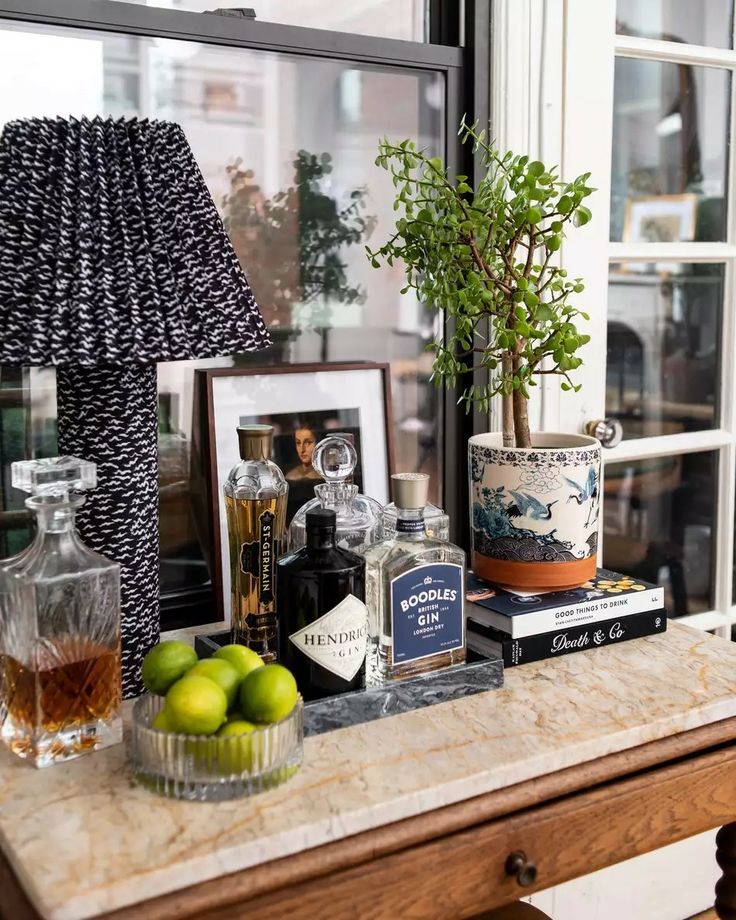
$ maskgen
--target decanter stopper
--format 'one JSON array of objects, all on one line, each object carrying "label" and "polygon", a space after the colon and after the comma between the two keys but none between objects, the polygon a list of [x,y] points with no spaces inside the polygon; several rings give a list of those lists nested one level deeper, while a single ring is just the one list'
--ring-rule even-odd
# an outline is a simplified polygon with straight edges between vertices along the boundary
[{"label": "decanter stopper", "polygon": [[96,463],[69,456],[64,457],[18,461],[11,464],[11,483],[14,488],[34,495],[57,496],[62,502],[71,492],[96,488]]},{"label": "decanter stopper", "polygon": [[357,452],[352,443],[341,437],[328,437],[319,442],[313,453],[312,462],[313,467],[327,483],[348,483],[352,481],[353,474],[357,465]]},{"label": "decanter stopper", "polygon": [[359,459],[355,446],[346,437],[334,435],[321,440],[315,447],[312,458],[312,465],[324,481],[314,486],[315,497],[300,508],[292,520],[289,530],[289,549],[295,551],[306,544],[306,514],[312,510],[320,507],[334,510],[337,516],[336,541],[339,547],[356,551],[381,539],[382,535],[382,506],[373,499],[361,494],[357,485],[353,484],[353,476]]}]

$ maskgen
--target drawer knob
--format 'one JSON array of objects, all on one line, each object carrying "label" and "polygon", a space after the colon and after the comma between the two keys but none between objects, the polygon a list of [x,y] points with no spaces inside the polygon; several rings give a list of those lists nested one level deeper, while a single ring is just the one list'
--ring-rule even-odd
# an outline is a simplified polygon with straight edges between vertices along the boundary
[{"label": "drawer knob", "polygon": [[526,854],[522,851],[513,851],[507,858],[505,865],[505,870],[508,876],[515,876],[519,885],[525,887],[533,885],[537,878],[537,869],[535,865],[527,859]]}]

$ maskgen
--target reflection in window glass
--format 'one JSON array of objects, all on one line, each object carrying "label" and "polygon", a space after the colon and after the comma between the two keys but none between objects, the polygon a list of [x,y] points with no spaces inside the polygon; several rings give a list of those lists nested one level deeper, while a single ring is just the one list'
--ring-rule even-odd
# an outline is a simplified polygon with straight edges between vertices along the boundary
[{"label": "reflection in window glass", "polygon": [[641,242],[704,241],[724,240],[726,209],[725,204],[728,143],[730,75],[722,69],[617,57],[615,69],[610,238],[615,241]]},{"label": "reflection in window glass", "polygon": [[[276,23],[419,42],[426,41],[429,0],[351,0],[338,4],[331,0],[247,0],[243,0],[242,7],[253,9],[256,15],[256,21]],[[218,0],[124,0],[142,5],[202,13],[220,7]]]},{"label": "reflection in window glass", "polygon": [[[12,93],[0,93],[0,125],[11,117],[69,114],[161,117],[181,123],[232,238],[275,342],[268,352],[205,362],[182,362],[159,365],[162,588],[185,618],[211,620],[208,573],[199,544],[197,521],[192,509],[189,479],[195,367],[363,360],[391,362],[396,463],[399,470],[422,470],[432,476],[433,500],[441,503],[442,394],[430,384],[431,356],[424,348],[432,335],[433,316],[410,296],[400,296],[403,279],[400,265],[380,272],[370,268],[363,247],[373,234],[386,239],[394,222],[392,178],[374,165],[378,137],[415,137],[420,145],[441,153],[444,91],[440,78],[430,72],[353,67],[337,61],[70,30],[40,31],[12,27],[0,32],[0,49],[21,40],[23,53],[0,57],[0,87],[13,86]],[[31,372],[31,413],[27,413],[28,391],[3,374],[0,409],[0,464],[7,482],[8,462],[34,450],[54,451],[55,388],[52,370],[36,369]],[[53,95],[36,75],[39,54],[47,61],[66,61]]]},{"label": "reflection in window glass", "polygon": [[677,42],[726,48],[732,47],[733,24],[733,0],[645,0],[616,0],[616,31],[620,34]]},{"label": "reflection in window glass", "polygon": [[670,616],[678,617],[713,608],[713,581],[712,576],[717,458],[715,451],[606,464],[604,477],[603,536],[603,566],[665,586],[665,602]]},{"label": "reflection in window glass", "polygon": [[0,374],[0,457],[2,461],[0,468],[0,550],[0,560],[20,551],[29,541],[31,534],[32,513],[26,509],[24,504],[25,494],[11,488],[10,463],[28,457],[30,448],[28,419],[22,370],[17,368],[6,368]]},{"label": "reflection in window glass", "polygon": [[609,281],[606,383],[606,414],[621,420],[626,438],[678,433],[717,427],[716,406],[720,352],[720,329],[723,298],[724,269],[722,265],[676,263],[626,263],[610,265]]}]

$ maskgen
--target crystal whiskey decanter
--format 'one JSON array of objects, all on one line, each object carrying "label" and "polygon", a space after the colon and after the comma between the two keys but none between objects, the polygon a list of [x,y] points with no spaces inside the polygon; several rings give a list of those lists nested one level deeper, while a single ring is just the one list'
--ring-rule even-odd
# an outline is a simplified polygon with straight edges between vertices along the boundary
[{"label": "crystal whiskey decanter", "polygon": [[231,470],[224,485],[224,492],[228,529],[231,582],[231,615],[234,640],[254,650],[267,662],[275,661],[277,649],[276,561],[284,550],[288,486],[282,470],[271,460],[274,427],[267,425],[245,425],[237,428],[241,460]]},{"label": "crystal whiskey decanter", "polygon": [[313,452],[312,465],[325,481],[314,487],[316,497],[305,504],[297,511],[291,523],[289,533],[289,548],[291,552],[306,545],[306,518],[308,513],[319,508],[334,510],[336,514],[336,540],[337,546],[357,552],[379,541],[383,536],[382,519],[382,508],[379,502],[359,492],[359,488],[352,481],[358,458],[355,447],[344,437],[332,436],[320,441]]},{"label": "crystal whiskey decanter", "polygon": [[37,537],[27,549],[0,564],[0,737],[12,752],[42,767],[122,741],[122,725],[119,712],[121,694],[119,565],[85,547],[74,528],[74,513],[85,500],[73,492],[96,487],[96,464],[70,457],[12,463],[12,486],[31,494],[25,504],[37,515]]},{"label": "crystal whiskey decanter", "polygon": [[396,529],[393,536],[365,550],[366,568],[366,602],[370,613],[369,642],[366,664],[366,680],[369,685],[375,685],[432,671],[463,662],[466,656],[464,610],[465,552],[454,544],[426,536],[425,513],[429,476],[410,473],[391,476],[396,513]]}]

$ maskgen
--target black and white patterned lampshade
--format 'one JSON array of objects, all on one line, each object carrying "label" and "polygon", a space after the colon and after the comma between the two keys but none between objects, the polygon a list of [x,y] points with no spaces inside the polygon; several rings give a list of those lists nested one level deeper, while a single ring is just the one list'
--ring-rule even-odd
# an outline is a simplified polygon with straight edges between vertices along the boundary
[{"label": "black and white patterned lampshade", "polygon": [[16,365],[75,365],[124,364],[222,356],[267,347],[271,342],[247,281],[181,127],[166,121],[94,119],[32,119],[9,122],[0,138],[0,363]]},{"label": "black and white patterned lampshade", "polygon": [[148,119],[24,119],[7,123],[0,137],[0,364],[57,367],[59,451],[97,462],[99,486],[79,513],[79,530],[89,546],[122,564],[123,686],[127,697],[140,691],[140,660],[159,635],[156,362],[224,356],[268,347],[270,339],[250,288],[180,125]]}]

